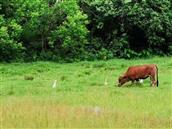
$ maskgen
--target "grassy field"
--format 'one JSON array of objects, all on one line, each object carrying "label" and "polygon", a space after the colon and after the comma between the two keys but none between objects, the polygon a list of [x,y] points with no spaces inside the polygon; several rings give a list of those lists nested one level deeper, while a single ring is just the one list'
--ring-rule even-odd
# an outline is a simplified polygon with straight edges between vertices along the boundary
[{"label": "grassy field", "polygon": [[[1,63],[0,66],[0,125],[1,128],[172,128],[172,58],[168,57],[161,58],[156,57],[151,59],[129,60],[117,59],[105,61],[84,62],[59,64],[52,62],[19,63],[5,64]],[[117,80],[120,75],[125,72],[128,66],[139,64],[147,64],[150,63],[158,64],[159,70],[159,88],[150,87],[150,80],[146,79],[143,84],[133,84],[129,83],[122,87],[117,87]],[[57,80],[57,88],[51,88],[55,80]]]}]

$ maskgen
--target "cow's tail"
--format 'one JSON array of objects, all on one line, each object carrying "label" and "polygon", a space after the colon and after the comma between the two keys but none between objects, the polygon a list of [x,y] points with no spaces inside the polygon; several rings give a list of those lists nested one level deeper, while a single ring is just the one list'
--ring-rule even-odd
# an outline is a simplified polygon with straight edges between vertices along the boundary
[{"label": "cow's tail", "polygon": [[158,78],[158,68],[156,64],[156,81],[157,79],[156,84],[158,88],[159,83]]}]

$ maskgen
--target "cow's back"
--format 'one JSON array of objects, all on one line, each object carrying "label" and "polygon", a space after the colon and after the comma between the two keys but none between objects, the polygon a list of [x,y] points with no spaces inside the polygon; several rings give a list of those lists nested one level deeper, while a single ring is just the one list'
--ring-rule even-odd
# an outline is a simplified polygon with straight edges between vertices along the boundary
[{"label": "cow's back", "polygon": [[126,73],[125,72],[125,76],[131,79],[145,78],[151,74],[152,70],[154,70],[155,67],[156,69],[156,65],[152,64],[148,64],[150,65],[141,65],[133,66],[129,67]]}]

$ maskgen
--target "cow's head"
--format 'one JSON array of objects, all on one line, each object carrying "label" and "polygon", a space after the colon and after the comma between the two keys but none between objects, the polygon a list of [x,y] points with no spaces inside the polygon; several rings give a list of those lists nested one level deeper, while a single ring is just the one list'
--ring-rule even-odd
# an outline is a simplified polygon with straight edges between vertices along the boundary
[{"label": "cow's head", "polygon": [[128,78],[124,76],[120,76],[118,79],[118,86],[121,86],[128,81]]}]

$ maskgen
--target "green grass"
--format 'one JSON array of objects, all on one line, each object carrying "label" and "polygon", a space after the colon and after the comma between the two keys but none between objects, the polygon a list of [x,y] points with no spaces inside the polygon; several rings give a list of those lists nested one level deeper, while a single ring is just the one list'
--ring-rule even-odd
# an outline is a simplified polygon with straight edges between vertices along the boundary
[{"label": "green grass", "polygon": [[[135,60],[113,59],[115,60],[87,62],[71,63],[60,64],[52,62],[19,63],[5,64],[1,63],[0,66],[0,118],[0,127],[3,128],[76,128],[172,128],[172,58],[168,57],[161,58],[157,57],[156,58]],[[129,83],[122,87],[117,87],[117,80],[119,76],[126,71],[128,66],[139,64],[147,64],[150,63],[158,64],[159,72],[159,88],[151,87],[149,79],[144,80],[144,84],[134,84],[132,85]],[[52,89],[53,81],[57,79],[57,87]],[[28,77],[33,77],[33,80],[27,80]],[[105,80],[107,80],[108,85],[105,85]]]}]

